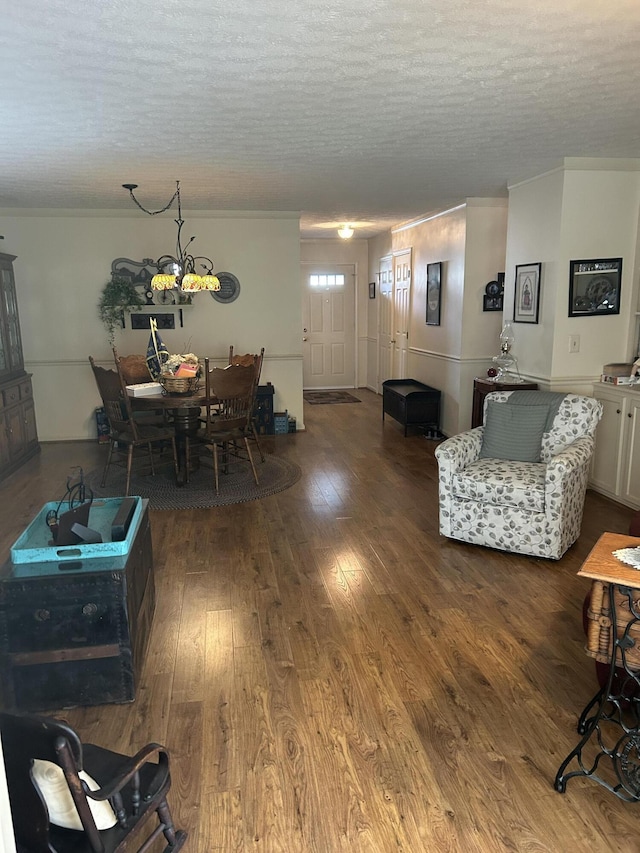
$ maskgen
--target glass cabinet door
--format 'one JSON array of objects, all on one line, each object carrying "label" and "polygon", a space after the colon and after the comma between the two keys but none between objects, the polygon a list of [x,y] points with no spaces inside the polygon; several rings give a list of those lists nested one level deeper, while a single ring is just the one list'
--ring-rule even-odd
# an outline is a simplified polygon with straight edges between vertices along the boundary
[{"label": "glass cabinet door", "polygon": [[0,374],[8,374],[23,368],[23,360],[18,311],[13,272],[11,263],[0,259]]}]

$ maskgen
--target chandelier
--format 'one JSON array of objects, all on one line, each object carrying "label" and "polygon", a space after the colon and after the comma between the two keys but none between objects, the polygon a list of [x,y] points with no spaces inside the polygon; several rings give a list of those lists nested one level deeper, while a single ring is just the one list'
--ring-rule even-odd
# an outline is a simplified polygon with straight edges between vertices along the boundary
[{"label": "chandelier", "polygon": [[[194,256],[186,251],[196,237],[192,236],[183,249],[181,241],[181,233],[184,223],[181,212],[180,181],[176,181],[176,190],[169,202],[161,209],[154,211],[148,210],[135,198],[134,191],[138,186],[137,184],[126,184],[122,185],[129,193],[136,206],[145,213],[152,216],[165,212],[177,199],[178,218],[174,220],[178,228],[177,232],[176,255],[162,255],[156,262],[158,273],[152,277],[151,286],[153,290],[163,290],[176,289],[183,293],[189,294],[202,290],[219,291],[221,287],[218,277],[213,274],[213,262],[205,256]],[[205,274],[196,273],[197,267],[201,267]]]}]

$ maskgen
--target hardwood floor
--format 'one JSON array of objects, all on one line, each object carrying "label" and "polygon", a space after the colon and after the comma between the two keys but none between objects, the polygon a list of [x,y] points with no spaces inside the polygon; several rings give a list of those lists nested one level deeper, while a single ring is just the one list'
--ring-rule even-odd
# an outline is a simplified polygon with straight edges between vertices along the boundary
[{"label": "hardwood floor", "polygon": [[[360,390],[361,404],[305,406],[306,432],[271,439],[269,450],[299,462],[303,478],[289,490],[258,502],[205,510],[151,513],[158,602],[150,646],[134,704],[71,709],[63,713],[86,740],[129,752],[154,739],[171,749],[173,786],[170,798],[176,824],[190,833],[185,852],[344,853],[554,851],[638,851],[638,810],[586,779],[571,779],[563,796],[552,788],[558,766],[577,741],[576,718],[597,687],[593,661],[585,655],[580,610],[588,586],[575,572],[603,530],[626,532],[632,512],[589,491],[581,539],[559,563],[522,557],[445,540],[438,535],[437,476],[433,442],[419,436],[403,437],[402,426],[388,418],[381,424],[381,397]],[[89,443],[45,444],[41,455],[0,486],[4,515],[0,540],[0,558],[44,503],[61,495],[70,465],[99,466],[105,449]]]}]

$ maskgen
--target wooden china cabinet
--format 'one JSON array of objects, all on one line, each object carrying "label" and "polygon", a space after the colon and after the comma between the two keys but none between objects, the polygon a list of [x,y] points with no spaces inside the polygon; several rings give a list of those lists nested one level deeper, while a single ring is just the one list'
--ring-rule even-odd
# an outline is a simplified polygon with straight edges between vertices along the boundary
[{"label": "wooden china cabinet", "polygon": [[0,480],[14,471],[39,450],[31,381],[31,375],[25,371],[23,357],[13,265],[16,256],[0,253]]}]

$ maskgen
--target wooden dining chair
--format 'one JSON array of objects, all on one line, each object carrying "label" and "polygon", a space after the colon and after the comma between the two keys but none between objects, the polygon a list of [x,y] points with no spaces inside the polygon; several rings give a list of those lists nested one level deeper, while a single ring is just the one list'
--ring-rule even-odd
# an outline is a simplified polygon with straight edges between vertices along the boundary
[{"label": "wooden dining chair", "polygon": [[[153,382],[146,359],[146,354],[133,354],[120,356],[116,347],[112,348],[116,368],[122,376],[125,386]],[[133,409],[133,416],[137,423],[149,425],[166,426],[169,422],[167,409],[147,410],[143,411]]]},{"label": "wooden dining chair", "polygon": [[[229,457],[250,463],[255,483],[259,485],[258,477],[249,445],[249,432],[253,409],[255,378],[255,369],[253,365],[244,366],[236,364],[223,368],[209,368],[209,358],[205,362],[205,401],[206,416],[204,429],[199,431],[195,438],[196,442],[208,448],[212,454],[216,495],[219,491],[219,471],[218,448],[222,448],[225,470],[229,462]],[[186,472],[188,477],[191,448],[194,438],[187,442]]]},{"label": "wooden dining chair", "polygon": [[249,425],[249,438],[254,441],[258,450],[262,463],[265,459],[258,435],[258,431],[256,423],[256,407],[257,395],[265,350],[263,346],[258,354],[247,353],[242,355],[234,354],[234,348],[232,344],[229,349],[229,365],[237,364],[245,366],[253,365],[255,369],[255,382],[253,392],[253,399],[252,416]]},{"label": "wooden dining chair", "polygon": [[249,353],[241,354],[235,354],[233,345],[230,345],[229,352],[228,365],[239,364],[243,366],[248,366],[253,364],[256,370],[256,376],[255,380],[256,386],[259,384],[265,349],[263,346],[258,354]]},{"label": "wooden dining chair", "polygon": [[[168,750],[156,743],[149,743],[131,758],[91,744],[83,744],[75,731],[66,722],[50,717],[4,713],[0,714],[0,724],[11,812],[18,849],[28,853],[145,853],[162,834],[166,843],[162,853],[175,853],[183,847],[188,834],[174,828],[167,798],[171,784]],[[157,825],[147,824],[155,815]]]},{"label": "wooden dining chair", "polygon": [[127,465],[125,496],[129,495],[134,450],[144,446],[148,450],[151,474],[155,475],[153,455],[153,445],[171,443],[176,483],[179,484],[177,451],[174,430],[170,425],[162,426],[140,424],[134,419],[130,401],[122,374],[117,370],[105,369],[96,364],[93,357],[89,356],[90,362],[110,427],[108,452],[101,483],[104,487],[114,451],[124,445],[127,449]]}]

